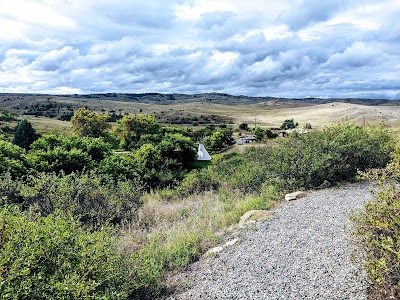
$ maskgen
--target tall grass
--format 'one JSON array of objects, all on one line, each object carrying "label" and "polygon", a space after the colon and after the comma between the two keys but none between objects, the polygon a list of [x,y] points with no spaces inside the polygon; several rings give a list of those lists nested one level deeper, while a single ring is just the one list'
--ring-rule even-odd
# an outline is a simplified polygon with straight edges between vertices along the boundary
[{"label": "tall grass", "polygon": [[152,193],[147,195],[144,200],[144,205],[139,211],[139,221],[131,224],[130,228],[125,228],[126,233],[121,244],[124,250],[132,253],[133,265],[133,276],[135,280],[137,298],[152,297],[160,292],[164,286],[163,279],[166,271],[182,268],[188,265],[207,249],[218,241],[220,233],[231,225],[236,224],[245,212],[252,209],[269,209],[279,197],[274,188],[267,188],[259,195],[248,195],[235,191],[213,191],[200,194],[193,194],[182,199],[175,198],[174,200],[164,201],[159,193]]}]

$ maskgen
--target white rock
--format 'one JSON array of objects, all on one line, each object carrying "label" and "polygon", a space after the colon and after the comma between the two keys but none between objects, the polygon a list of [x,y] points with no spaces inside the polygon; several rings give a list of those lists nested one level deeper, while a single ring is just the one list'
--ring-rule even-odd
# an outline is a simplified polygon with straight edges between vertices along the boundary
[{"label": "white rock", "polygon": [[229,246],[231,246],[235,244],[240,240],[236,238],[232,240],[225,243],[224,247]]},{"label": "white rock", "polygon": [[299,199],[305,196],[306,195],[305,193],[300,191],[295,191],[297,192],[290,193],[285,195],[285,200],[290,201]]},{"label": "white rock", "polygon": [[208,250],[205,254],[206,255],[213,255],[217,254],[223,250],[225,248],[222,246],[219,246],[212,248]]},{"label": "white rock", "polygon": [[243,226],[249,219],[257,220],[261,220],[265,219],[272,214],[270,213],[272,212],[265,210],[252,210],[247,212],[240,218],[239,225],[239,226]]}]

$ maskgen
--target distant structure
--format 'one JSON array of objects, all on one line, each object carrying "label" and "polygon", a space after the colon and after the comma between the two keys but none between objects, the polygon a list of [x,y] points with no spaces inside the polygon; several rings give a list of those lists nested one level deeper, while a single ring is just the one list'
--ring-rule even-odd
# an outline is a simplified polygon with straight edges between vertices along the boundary
[{"label": "distant structure", "polygon": [[208,152],[207,151],[202,143],[200,143],[198,147],[197,158],[197,160],[202,161],[210,161],[212,159]]},{"label": "distant structure", "polygon": [[249,135],[242,137],[238,139],[236,139],[236,143],[240,145],[242,145],[248,143],[253,143],[257,142],[256,136],[254,135]]}]

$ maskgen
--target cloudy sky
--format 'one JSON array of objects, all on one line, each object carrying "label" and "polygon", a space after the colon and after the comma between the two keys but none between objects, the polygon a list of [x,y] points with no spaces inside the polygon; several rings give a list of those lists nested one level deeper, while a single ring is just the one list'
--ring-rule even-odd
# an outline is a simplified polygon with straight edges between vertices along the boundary
[{"label": "cloudy sky", "polygon": [[147,92],[180,93],[222,92],[237,95],[297,97],[362,97],[400,99],[400,0],[163,0],[0,0],[0,92],[83,93],[106,92]]}]

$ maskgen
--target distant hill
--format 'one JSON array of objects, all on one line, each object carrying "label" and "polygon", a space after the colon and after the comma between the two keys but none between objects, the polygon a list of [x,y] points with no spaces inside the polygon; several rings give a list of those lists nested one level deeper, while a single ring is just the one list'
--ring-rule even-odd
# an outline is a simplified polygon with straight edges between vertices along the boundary
[{"label": "distant hill", "polygon": [[36,122],[42,122],[44,128],[51,130],[50,123],[54,125],[57,120],[60,128],[66,127],[75,110],[81,107],[87,107],[99,113],[107,113],[113,121],[117,120],[125,114],[137,114],[154,115],[160,123],[166,124],[189,125],[196,124],[200,125],[213,124],[239,124],[243,122],[268,127],[278,127],[285,119],[293,118],[301,124],[309,122],[314,126],[328,125],[344,119],[361,124],[368,123],[378,125],[381,121],[393,128],[400,129],[400,100],[370,99],[349,98],[345,99],[337,98],[332,99],[312,98],[286,98],[237,96],[219,93],[189,94],[174,94],[144,93],[140,94],[126,93],[77,94],[69,95],[27,94],[10,94],[2,93],[0,97],[0,109],[21,115]]},{"label": "distant hill", "polygon": [[339,102],[355,104],[370,105],[382,105],[386,104],[395,105],[400,105],[400,100],[372,99],[350,98],[288,98],[266,97],[254,97],[241,95],[237,96],[221,93],[186,94],[172,94],[150,93],[133,94],[129,93],[103,93],[105,94],[60,95],[58,96],[81,99],[100,99],[104,100],[108,99],[116,101],[133,102],[137,102],[153,104],[173,104],[195,102],[206,102],[206,101],[218,104],[229,104],[233,105],[246,104],[252,104],[266,102],[275,102],[296,103],[297,105],[301,103],[308,104],[324,104],[334,102]]},{"label": "distant hill", "polygon": [[210,102],[215,104],[232,105],[254,104],[266,102],[271,103],[288,105],[292,104],[297,106],[306,105],[324,104],[334,102],[340,102],[353,104],[372,105],[400,105],[400,100],[373,99],[351,98],[288,98],[266,97],[236,96],[223,93],[184,94],[140,93],[106,93],[84,94],[53,95],[47,94],[27,94],[1,93],[0,100],[7,101],[4,99],[22,99],[29,100],[32,98],[46,98],[55,100],[57,98],[64,98],[81,100],[84,99],[110,100],[114,101],[131,102],[154,104],[175,104],[201,102]]}]

